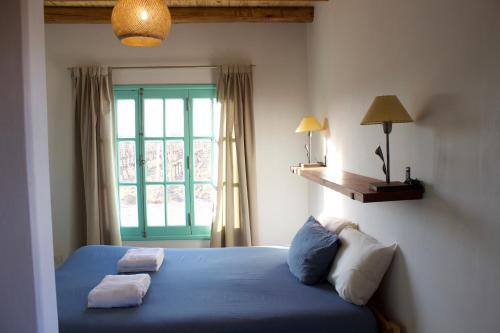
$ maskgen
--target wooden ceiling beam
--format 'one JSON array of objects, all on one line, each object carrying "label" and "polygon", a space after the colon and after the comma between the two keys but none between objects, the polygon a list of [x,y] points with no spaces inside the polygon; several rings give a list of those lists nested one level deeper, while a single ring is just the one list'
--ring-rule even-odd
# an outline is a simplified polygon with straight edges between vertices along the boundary
[{"label": "wooden ceiling beam", "polygon": [[[314,18],[314,7],[204,7],[172,7],[170,10],[173,23],[219,23],[242,22],[297,23],[305,23],[312,22]],[[106,7],[97,7],[93,8],[81,7],[57,7],[45,6],[45,23],[49,24],[53,24],[57,23],[62,24],[109,24],[111,20],[111,16],[112,8]]]},{"label": "wooden ceiling beam", "polygon": [[[312,6],[315,2],[322,1],[327,1],[325,0],[166,0],[167,6],[169,7],[263,7],[274,6],[278,7],[289,6],[299,7],[306,6]],[[113,7],[117,1],[110,0],[44,0],[45,7]]]}]

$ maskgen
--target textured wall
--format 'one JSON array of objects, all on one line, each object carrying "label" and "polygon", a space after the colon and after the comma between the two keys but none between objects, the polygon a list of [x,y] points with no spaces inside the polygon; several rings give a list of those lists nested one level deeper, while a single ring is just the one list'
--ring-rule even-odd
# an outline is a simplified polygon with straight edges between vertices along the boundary
[{"label": "textured wall", "polygon": [[491,0],[445,0],[399,1],[335,0],[316,8],[317,18],[308,31],[309,84],[311,95],[311,106],[318,117],[327,117],[331,128],[328,159],[335,165],[364,175],[382,178],[379,159],[373,153],[376,146],[385,142],[381,126],[359,126],[360,122],[375,95],[397,94],[416,121],[412,124],[395,124],[391,135],[392,175],[394,179],[404,179],[404,166],[412,166],[413,174],[427,183],[425,199],[420,201],[366,204],[351,201],[319,186],[311,185],[310,208],[316,212],[324,208],[359,222],[363,230],[386,243],[398,241],[400,248],[379,297],[387,312],[411,333],[497,332],[500,270],[500,226],[498,204],[500,200],[500,41],[500,2]]},{"label": "textured wall", "polygon": [[57,331],[57,321],[55,291],[52,256],[52,243],[49,178],[47,119],[44,56],[43,7],[41,2],[36,0],[8,0],[3,2],[0,14],[0,29],[7,32],[3,38],[3,44],[0,54],[0,142],[0,153],[2,157],[0,164],[0,259],[2,265],[0,272],[0,332],[5,333],[32,332],[37,333],[52,333]]},{"label": "textured wall", "polygon": [[[190,25],[175,25],[166,42],[158,48],[134,48],[122,46],[114,36],[109,25],[46,25],[46,34],[51,175],[56,256],[66,257],[81,243],[83,211],[81,205],[82,196],[81,185],[77,176],[79,167],[74,152],[74,116],[71,106],[70,76],[65,67],[86,64],[103,64],[114,65],[251,63],[256,65],[254,72],[254,98],[257,154],[258,220],[254,230],[256,244],[288,244],[295,231],[304,221],[307,213],[307,185],[301,182],[288,171],[289,163],[295,163],[304,158],[303,145],[307,137],[295,134],[294,130],[306,109],[307,104],[306,67],[306,26],[302,24],[194,24]],[[141,70],[115,71],[114,83],[213,83],[215,79],[212,71],[198,70]],[[208,242],[161,242],[165,246],[206,246]],[[276,200],[286,195],[286,200]]]}]

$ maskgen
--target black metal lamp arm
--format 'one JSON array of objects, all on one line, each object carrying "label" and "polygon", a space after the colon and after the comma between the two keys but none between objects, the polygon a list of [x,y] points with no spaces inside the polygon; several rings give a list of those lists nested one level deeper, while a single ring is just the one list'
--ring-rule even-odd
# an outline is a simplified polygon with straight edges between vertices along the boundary
[{"label": "black metal lamp arm", "polygon": [[386,135],[386,163],[387,167],[386,178],[386,183],[389,184],[390,182],[390,154],[389,149],[390,151],[389,136],[390,132],[391,134],[392,128],[392,122],[383,122],[383,130]]}]

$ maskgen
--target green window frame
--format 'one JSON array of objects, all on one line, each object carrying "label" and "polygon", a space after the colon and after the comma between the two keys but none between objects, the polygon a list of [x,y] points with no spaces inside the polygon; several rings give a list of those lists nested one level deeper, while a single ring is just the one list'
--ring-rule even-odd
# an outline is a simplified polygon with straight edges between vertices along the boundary
[{"label": "green window frame", "polygon": [[[119,196],[119,211],[122,239],[127,241],[148,240],[175,240],[210,239],[211,226],[207,224],[206,214],[199,214],[196,208],[205,203],[206,212],[207,193],[212,193],[212,203],[215,199],[216,165],[214,153],[216,149],[215,124],[217,113],[215,100],[216,90],[214,85],[117,85],[113,87],[115,108],[114,117],[115,123],[116,171]],[[183,100],[183,136],[167,136],[168,113],[167,100]],[[161,109],[162,119],[162,131],[160,135],[148,135],[145,124],[149,108],[145,104],[156,102],[156,113]],[[149,206],[148,195],[150,189],[156,193],[155,199],[163,195],[163,225],[158,224],[158,217],[155,223],[148,223],[148,207],[153,211],[153,205]],[[168,223],[175,219],[169,216],[170,208],[168,199],[169,193],[178,198],[184,192],[184,221],[180,220],[174,225]],[[205,112],[210,108],[210,131],[198,135],[193,123],[197,110]],[[132,119],[130,112],[134,110],[134,136],[130,125],[128,129],[129,136],[120,133],[118,126],[124,104],[128,104],[128,118]],[[134,151],[125,149],[121,150],[120,146],[135,147],[135,164],[130,157],[126,168],[133,176],[123,177],[120,156],[124,151]],[[161,166],[156,159],[155,175],[161,175],[161,179],[148,176],[150,161],[147,156],[151,151],[148,147],[156,149],[156,157],[160,156]],[[209,159],[211,174],[207,175],[206,169],[198,168],[196,163],[207,163],[207,146],[209,146]],[[169,152],[175,159],[175,176],[168,174]],[[182,141],[184,157],[178,158],[179,152],[167,149],[170,144],[179,146]],[[122,215],[134,216],[129,224],[123,223]],[[177,179],[177,173],[183,175],[183,179]],[[181,216],[178,208],[176,218]],[[206,172],[197,173],[198,169]],[[203,216],[206,223],[201,223]],[[201,148],[196,150],[196,146]]]}]

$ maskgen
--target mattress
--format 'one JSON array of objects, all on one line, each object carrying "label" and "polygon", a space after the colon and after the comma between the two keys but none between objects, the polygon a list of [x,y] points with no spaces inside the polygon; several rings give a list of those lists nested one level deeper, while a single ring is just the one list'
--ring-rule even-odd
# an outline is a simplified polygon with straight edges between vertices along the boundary
[{"label": "mattress", "polygon": [[328,283],[312,286],[302,285],[290,272],[287,265],[287,249],[260,247],[211,249],[165,249],[165,259],[159,272],[150,274],[152,279],[150,288],[140,307],[109,309],[86,309],[88,292],[107,274],[116,274],[116,263],[128,248],[111,246],[88,246],[78,249],[56,272],[56,281],[60,333],[259,333],[298,332],[331,333],[377,333],[376,319],[368,308],[354,305],[343,301]]}]

